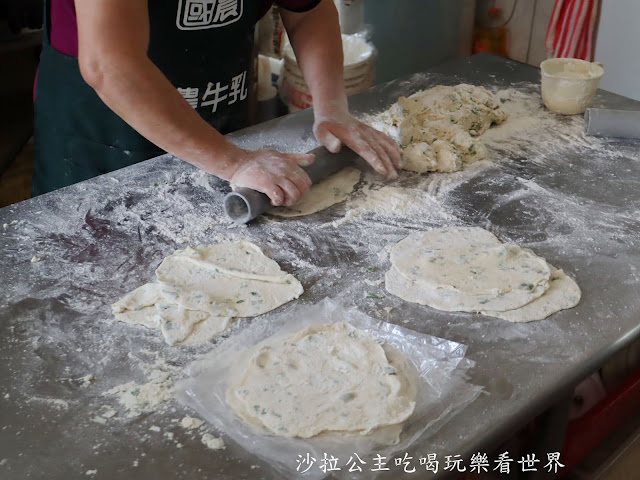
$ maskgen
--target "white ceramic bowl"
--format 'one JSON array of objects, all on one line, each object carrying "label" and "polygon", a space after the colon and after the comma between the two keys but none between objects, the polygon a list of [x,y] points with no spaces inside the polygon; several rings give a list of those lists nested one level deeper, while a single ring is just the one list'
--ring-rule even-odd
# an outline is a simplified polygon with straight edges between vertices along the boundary
[{"label": "white ceramic bowl", "polygon": [[604,73],[602,64],[577,59],[563,58],[547,59],[541,63],[541,73],[542,97],[545,105],[550,111],[564,115],[582,114],[591,104],[595,98],[600,80]]}]

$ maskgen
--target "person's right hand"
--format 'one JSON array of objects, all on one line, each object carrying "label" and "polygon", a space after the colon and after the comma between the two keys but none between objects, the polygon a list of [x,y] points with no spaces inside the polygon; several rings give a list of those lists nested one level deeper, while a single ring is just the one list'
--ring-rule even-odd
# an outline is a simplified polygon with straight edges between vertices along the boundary
[{"label": "person's right hand", "polygon": [[237,166],[229,179],[230,183],[238,186],[247,187],[261,192],[267,195],[274,206],[291,206],[298,202],[308,191],[312,183],[306,172],[300,167],[310,165],[314,160],[314,156],[310,154],[290,154],[271,149],[254,151],[239,149],[234,156]]}]

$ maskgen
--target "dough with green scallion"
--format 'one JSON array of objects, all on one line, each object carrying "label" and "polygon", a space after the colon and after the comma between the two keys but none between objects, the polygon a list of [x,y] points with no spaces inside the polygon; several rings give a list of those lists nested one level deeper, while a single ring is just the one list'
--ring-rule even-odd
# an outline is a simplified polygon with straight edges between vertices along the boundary
[{"label": "dough with green scallion", "polygon": [[133,291],[111,306],[116,320],[161,330],[165,340],[170,345],[190,343],[188,339],[196,332],[201,333],[203,342],[224,331],[234,317],[252,317],[266,313],[298,297],[303,291],[302,285],[294,276],[282,271],[277,263],[263,254],[259,247],[245,240],[233,243],[210,245],[180,250],[164,259],[156,271],[157,282],[146,284]]},{"label": "dough with green scallion", "polygon": [[385,277],[385,286],[389,292],[405,300],[445,311],[477,312],[515,322],[539,321],[560,310],[574,307],[580,301],[580,290],[575,281],[530,250],[516,245],[502,243],[491,233],[480,228],[458,227],[446,227],[413,234],[396,244],[391,251],[391,267]]},{"label": "dough with green scallion", "polygon": [[382,341],[346,322],[311,326],[292,335],[267,339],[248,352],[246,362],[230,372],[230,384],[226,395],[227,403],[242,420],[263,432],[277,436],[309,438],[324,432],[355,432],[366,435],[380,428],[399,425],[409,418],[415,408],[416,390],[415,375],[410,374],[409,363],[402,354]]}]

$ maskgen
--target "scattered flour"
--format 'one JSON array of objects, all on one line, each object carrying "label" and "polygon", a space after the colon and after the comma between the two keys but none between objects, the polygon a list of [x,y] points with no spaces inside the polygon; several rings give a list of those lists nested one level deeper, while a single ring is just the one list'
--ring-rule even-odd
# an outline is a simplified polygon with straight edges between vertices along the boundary
[{"label": "scattered flour", "polygon": [[27,401],[27,403],[36,402],[40,402],[48,405],[58,410],[69,410],[69,402],[65,400],[56,398],[49,398],[37,396],[31,396]]},{"label": "scattered flour", "polygon": [[108,419],[115,417],[117,415],[117,411],[107,406],[103,406],[103,408],[106,407],[106,410],[102,413],[99,415],[102,417]]},{"label": "scattered flour", "polygon": [[143,413],[155,411],[158,407],[172,399],[173,395],[172,391],[175,377],[180,372],[180,368],[167,364],[162,358],[158,357],[154,365],[149,365],[141,364],[148,376],[148,382],[143,384],[139,384],[133,381],[122,384],[112,388],[102,395],[112,395],[117,396],[118,401],[125,409],[127,413],[127,417],[134,417]]},{"label": "scattered flour", "polygon": [[205,433],[202,437],[201,441],[205,445],[210,449],[215,450],[225,449],[226,447],[222,439],[215,437],[209,433]]},{"label": "scattered flour", "polygon": [[[364,184],[358,192],[348,199],[345,205],[345,214],[340,218],[324,224],[320,227],[337,227],[345,223],[361,220],[365,220],[372,216],[379,218],[409,218],[413,216],[422,218],[429,217],[442,220],[454,218],[438,204],[428,191],[417,186],[413,189],[410,185],[400,186],[395,184],[387,185],[370,178],[371,183]],[[412,173],[402,175],[404,177],[416,175]]]},{"label": "scattered flour", "polygon": [[86,388],[90,386],[95,380],[94,374],[90,374],[85,376],[78,379],[76,380],[82,382],[80,385],[81,388]]},{"label": "scattered flour", "polygon": [[189,430],[199,428],[203,423],[203,421],[199,419],[192,417],[186,416],[180,422],[180,424],[185,430]]}]

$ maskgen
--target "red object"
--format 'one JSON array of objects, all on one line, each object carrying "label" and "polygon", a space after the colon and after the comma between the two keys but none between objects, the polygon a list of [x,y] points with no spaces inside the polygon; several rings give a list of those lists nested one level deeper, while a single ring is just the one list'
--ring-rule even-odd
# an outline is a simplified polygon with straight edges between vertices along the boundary
[{"label": "red object", "polygon": [[502,10],[499,8],[495,8],[495,7],[489,9],[489,15],[493,17],[496,17],[500,15]]},{"label": "red object", "polygon": [[475,40],[474,43],[472,51],[473,54],[484,53],[489,53],[489,50],[481,40]]},{"label": "red object", "polygon": [[549,24],[545,40],[548,56],[552,58],[558,57],[575,58],[592,61],[594,54],[596,25],[600,6],[600,0],[556,0]]},{"label": "red object", "polygon": [[581,418],[569,424],[560,461],[566,466],[559,471],[560,476],[565,474],[630,418],[638,414],[640,407],[640,369],[626,380],[623,384],[613,391],[603,400]]}]

